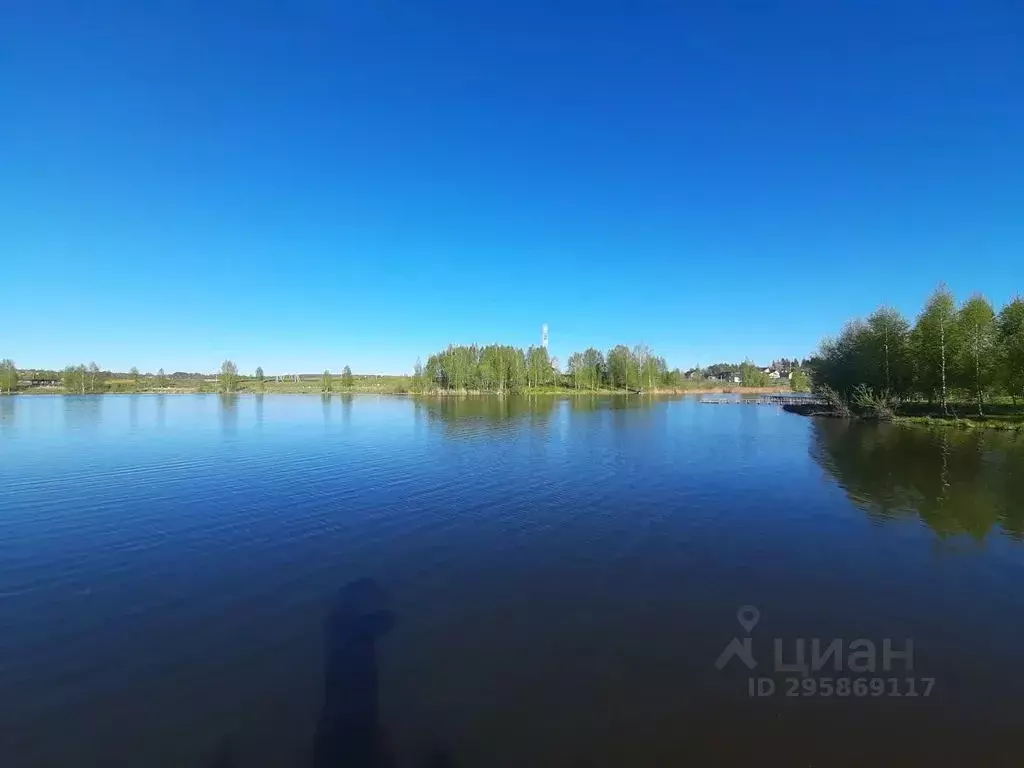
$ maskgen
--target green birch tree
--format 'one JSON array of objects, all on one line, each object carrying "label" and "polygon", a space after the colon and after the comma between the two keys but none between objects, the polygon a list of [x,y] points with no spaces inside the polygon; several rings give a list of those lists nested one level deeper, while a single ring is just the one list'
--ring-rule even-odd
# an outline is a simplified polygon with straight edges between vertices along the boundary
[{"label": "green birch tree", "polygon": [[18,389],[19,375],[16,367],[14,363],[11,359],[4,359],[0,361],[0,394],[2,394],[5,390],[7,394],[11,394]]},{"label": "green birch tree", "polygon": [[875,391],[896,394],[902,397],[909,393],[913,384],[913,372],[909,349],[910,333],[910,324],[896,309],[884,306],[879,308],[867,318],[864,340],[863,361],[864,367],[862,383],[872,387]]},{"label": "green birch tree", "polygon": [[944,412],[948,412],[951,364],[956,358],[959,351],[957,336],[957,312],[955,297],[944,284],[940,284],[929,299],[918,319],[911,337],[911,347],[919,385],[927,393],[930,403],[937,397]]},{"label": "green birch tree", "polygon": [[607,353],[607,373],[610,386],[615,389],[629,389],[631,381],[635,380],[633,373],[635,369],[633,356],[629,348],[624,345],[617,345]]},{"label": "green birch tree", "polygon": [[233,393],[237,391],[239,378],[237,366],[233,361],[225,360],[222,364],[218,380],[219,388],[222,393]]},{"label": "green birch tree", "polygon": [[88,384],[88,370],[85,365],[81,364],[76,366],[70,365],[65,368],[62,375],[62,385],[67,392],[76,394],[85,395]]},{"label": "green birch tree", "polygon": [[102,390],[104,386],[104,375],[95,362],[91,362],[88,368],[88,388],[90,393],[96,393]]},{"label": "green birch tree", "polygon": [[960,342],[955,364],[957,385],[973,393],[979,415],[983,415],[985,393],[993,385],[997,371],[997,329],[994,310],[988,300],[980,295],[974,295],[962,306],[956,318],[956,335]]}]

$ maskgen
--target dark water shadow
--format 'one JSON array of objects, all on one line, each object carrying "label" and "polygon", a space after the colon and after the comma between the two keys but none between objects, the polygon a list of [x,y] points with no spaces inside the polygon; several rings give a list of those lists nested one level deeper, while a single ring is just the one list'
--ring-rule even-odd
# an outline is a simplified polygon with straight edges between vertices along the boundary
[{"label": "dark water shadow", "polygon": [[325,662],[324,699],[315,735],[313,768],[336,768],[341,766],[380,767],[392,765],[379,720],[377,642],[393,628],[394,618],[383,590],[373,579],[361,579],[345,586],[338,593],[324,626]]},{"label": "dark water shadow", "polygon": [[[314,768],[391,768],[395,763],[380,721],[379,702],[377,643],[395,627],[395,618],[387,594],[374,579],[362,578],[339,589],[324,625],[325,666],[324,675],[324,697],[315,735],[313,761]],[[434,747],[418,764],[427,768],[455,768],[455,762],[446,750]]]},{"label": "dark water shadow", "polygon": [[[340,589],[333,600],[323,626],[324,660],[323,698],[318,718],[310,760],[297,763],[315,768],[393,768],[396,764],[380,719],[379,694],[378,643],[395,627],[395,617],[385,590],[374,579],[364,578],[350,583]],[[209,764],[209,768],[243,768],[232,740],[224,739]],[[414,764],[426,768],[456,768],[456,764],[447,750],[435,747]]]}]

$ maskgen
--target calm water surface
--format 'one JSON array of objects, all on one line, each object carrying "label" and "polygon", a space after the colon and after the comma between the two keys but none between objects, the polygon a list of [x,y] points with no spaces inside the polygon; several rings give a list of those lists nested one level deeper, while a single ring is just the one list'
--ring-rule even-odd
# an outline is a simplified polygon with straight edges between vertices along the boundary
[{"label": "calm water surface", "polygon": [[[459,766],[890,765],[1020,765],[1024,655],[1024,442],[1010,437],[809,420],[768,407],[702,406],[693,399],[451,399],[419,402],[401,397],[202,396],[0,397],[0,763],[5,766],[306,766],[340,696],[371,716],[376,696],[381,741],[393,765],[418,766],[431,753]],[[935,678],[930,696],[786,696],[792,672],[774,670],[774,641],[792,663],[799,642],[859,639],[878,645],[877,678]],[[339,687],[328,658],[340,588],[358,579],[374,579],[369,614],[381,618],[356,667],[378,666],[368,689]],[[887,637],[900,650],[914,643],[913,670],[881,671],[881,647]],[[720,670],[715,663],[730,643],[750,637],[754,670],[734,656]],[[750,697],[751,676],[772,679],[775,695]],[[760,621],[742,628],[736,610],[755,605]],[[829,667],[808,678],[859,676]]]}]

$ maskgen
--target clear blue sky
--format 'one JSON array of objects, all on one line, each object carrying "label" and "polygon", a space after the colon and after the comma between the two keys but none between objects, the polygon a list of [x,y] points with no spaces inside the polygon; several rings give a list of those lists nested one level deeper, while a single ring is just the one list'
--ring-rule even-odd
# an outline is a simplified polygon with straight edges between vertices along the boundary
[{"label": "clear blue sky", "polygon": [[0,250],[5,309],[0,354],[27,368],[93,361],[111,369],[213,370],[228,356],[244,371],[337,370],[401,372],[447,342],[537,343],[544,321],[551,327],[551,348],[563,361],[573,349],[644,341],[675,365],[807,355],[846,319],[888,302],[913,315],[940,279],[963,298],[976,289],[1000,304],[1024,287],[1024,7],[1017,0],[796,2],[502,2],[173,0],[85,2],[5,2],[0,15]]}]

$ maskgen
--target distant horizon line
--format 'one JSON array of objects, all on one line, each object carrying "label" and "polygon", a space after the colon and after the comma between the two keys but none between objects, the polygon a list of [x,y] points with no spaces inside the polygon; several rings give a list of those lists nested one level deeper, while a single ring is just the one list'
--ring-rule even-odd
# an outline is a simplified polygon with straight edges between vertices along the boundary
[{"label": "distant horizon line", "polygon": [[[110,375],[120,375],[129,376],[134,375],[131,368],[124,370],[102,367],[93,361],[58,367],[18,366],[16,361],[12,360],[19,373],[53,373],[60,374],[73,367],[96,365],[99,373]],[[193,370],[169,370],[165,368],[160,368],[155,371],[138,369],[139,376],[156,376],[163,375],[169,377],[180,376],[216,378],[221,374],[218,370],[209,371]],[[339,369],[325,369],[317,371],[309,371],[263,372],[264,378],[322,377],[325,370],[332,375],[342,376],[344,366]],[[706,365],[694,365],[684,368],[680,366],[673,366],[668,370],[677,369],[684,373],[695,370],[705,370],[713,366],[726,365],[739,367],[746,363],[750,363],[759,369],[772,366],[757,363],[748,358],[738,362],[720,361]],[[414,376],[414,371],[395,373],[377,371],[369,372],[360,372],[350,368],[352,376],[409,377]],[[773,358],[772,363],[779,359],[794,360],[801,364],[810,357]],[[239,377],[254,378],[257,374],[254,368],[251,373],[238,372]],[[234,362],[227,358],[224,362]],[[552,356],[561,363],[557,356]]]}]

